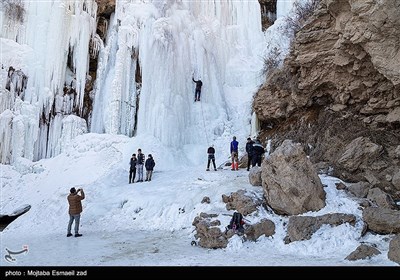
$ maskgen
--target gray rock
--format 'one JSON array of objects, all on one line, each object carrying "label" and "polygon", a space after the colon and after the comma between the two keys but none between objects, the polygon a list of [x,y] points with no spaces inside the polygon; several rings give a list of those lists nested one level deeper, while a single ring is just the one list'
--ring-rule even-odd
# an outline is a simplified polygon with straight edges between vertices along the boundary
[{"label": "gray rock", "polygon": [[346,190],[346,188],[347,188],[345,184],[341,182],[334,184],[336,185],[336,189],[339,190]]},{"label": "gray rock", "polygon": [[207,215],[206,213],[200,213],[204,215],[196,216],[192,224],[195,228],[196,231],[195,238],[199,239],[198,243],[201,247],[214,249],[221,248],[225,248],[228,243],[228,239],[225,233],[222,232],[218,226],[221,222],[218,220],[212,220],[211,215]]},{"label": "gray rock", "polygon": [[394,262],[400,264],[400,235],[396,235],[390,242],[389,245],[388,258]]},{"label": "gray rock", "polygon": [[382,151],[383,147],[372,142],[371,142],[369,138],[363,137],[359,137],[350,142],[345,148],[345,150],[341,157],[338,161],[338,164],[342,166],[346,169],[351,171],[355,171],[358,169],[367,169],[371,164],[369,160],[377,157],[381,151]]},{"label": "gray rock", "polygon": [[345,258],[346,260],[355,261],[357,260],[371,258],[372,256],[381,254],[381,252],[377,249],[374,247],[363,244],[362,244],[356,248],[356,250],[351,253]]},{"label": "gray rock", "polygon": [[287,243],[295,241],[306,240],[310,239],[312,236],[322,225],[327,224],[332,226],[336,226],[340,225],[344,223],[349,223],[354,226],[357,218],[353,215],[349,214],[336,213],[334,214],[327,214],[320,216],[315,217],[309,216],[290,216],[287,231],[287,236],[285,239]]},{"label": "gray rock", "polygon": [[266,219],[262,219],[259,223],[246,227],[244,232],[248,240],[256,241],[259,237],[263,235],[268,236],[266,237],[271,236],[275,234],[275,224],[270,220]]},{"label": "gray rock", "polygon": [[363,210],[363,220],[368,224],[368,228],[374,232],[381,234],[387,234],[400,233],[400,211],[379,207],[369,207]]},{"label": "gray rock", "polygon": [[367,197],[375,206],[391,209],[397,209],[397,206],[390,195],[378,188],[373,188],[369,190]]},{"label": "gray rock", "polygon": [[201,202],[202,204],[205,203],[210,204],[210,198],[206,196],[204,197],[203,198]]},{"label": "gray rock", "polygon": [[226,202],[226,209],[229,210],[235,210],[239,212],[244,216],[245,216],[257,210],[257,207],[261,205],[262,201],[259,199],[257,197],[254,193],[248,192],[244,190],[237,190],[239,191],[233,193],[232,192],[230,196],[224,195],[222,195],[222,199],[225,204]]},{"label": "gray rock", "polygon": [[252,167],[249,172],[249,181],[251,185],[256,186],[262,186],[262,181],[261,176],[262,170],[260,167],[256,166],[254,167]]},{"label": "gray rock", "polygon": [[289,140],[285,140],[268,158],[264,160],[262,168],[262,182],[265,196],[267,203],[276,213],[281,214],[294,215],[304,213],[310,211],[317,211],[325,206],[325,197],[326,195],[319,177],[312,164],[304,152],[300,144],[296,144]]},{"label": "gray rock", "polygon": [[369,190],[371,187],[371,185],[367,182],[357,182],[359,183],[350,184],[347,188],[347,190],[355,196],[359,198],[366,198]]}]

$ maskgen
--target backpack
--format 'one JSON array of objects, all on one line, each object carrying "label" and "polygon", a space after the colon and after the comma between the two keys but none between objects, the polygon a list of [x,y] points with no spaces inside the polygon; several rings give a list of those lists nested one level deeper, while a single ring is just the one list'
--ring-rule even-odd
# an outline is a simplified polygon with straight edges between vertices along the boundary
[{"label": "backpack", "polygon": [[244,223],[242,214],[238,212],[234,212],[232,218],[228,227],[229,229],[238,230],[243,229],[243,225]]}]

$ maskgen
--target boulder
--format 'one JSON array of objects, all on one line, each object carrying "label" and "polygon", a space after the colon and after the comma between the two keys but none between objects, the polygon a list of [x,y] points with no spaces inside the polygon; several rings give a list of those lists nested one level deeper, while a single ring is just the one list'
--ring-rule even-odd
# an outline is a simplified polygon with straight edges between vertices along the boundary
[{"label": "boulder", "polygon": [[367,182],[357,182],[359,183],[350,184],[347,188],[347,190],[355,196],[359,198],[366,198],[371,187],[371,185]]},{"label": "boulder", "polygon": [[394,262],[400,264],[400,235],[396,235],[390,242],[389,245],[388,258]]},{"label": "boulder", "polygon": [[367,197],[375,206],[391,209],[397,209],[397,205],[395,203],[393,199],[390,195],[378,188],[373,188],[369,190]]},{"label": "boulder", "polygon": [[346,188],[347,188],[345,184],[341,182],[337,183],[335,183],[336,189],[339,190],[346,190]]},{"label": "boulder", "polygon": [[256,186],[262,186],[262,180],[261,176],[262,170],[260,167],[256,166],[254,167],[252,167],[249,172],[249,181],[251,185]]},{"label": "boulder", "polygon": [[205,203],[210,204],[210,198],[206,196],[204,197],[203,198],[201,202],[202,204]]},{"label": "boulder", "polygon": [[355,261],[357,260],[371,258],[372,256],[381,254],[381,252],[376,248],[375,247],[363,244],[362,244],[356,248],[356,250],[351,253],[345,258],[346,260]]},{"label": "boulder", "polygon": [[229,210],[235,210],[239,212],[244,216],[245,216],[257,210],[257,207],[261,205],[262,203],[261,199],[259,199],[256,195],[256,194],[249,192],[244,191],[246,190],[239,190],[236,192],[232,193],[228,196],[223,194],[222,197],[223,202],[226,203],[226,209]]},{"label": "boulder", "polygon": [[396,190],[400,190],[400,169],[397,169],[393,175],[392,179],[392,183]]},{"label": "boulder", "polygon": [[400,233],[400,211],[379,207],[368,207],[363,210],[363,219],[368,225],[368,229],[380,234],[387,234]]},{"label": "boulder", "polygon": [[195,238],[199,239],[198,243],[200,247],[215,249],[220,248],[225,248],[228,243],[228,238],[226,234],[222,232],[218,226],[220,225],[220,220],[212,220],[214,217],[214,215],[210,215],[205,213],[201,213],[200,215],[195,218],[192,224],[195,228],[196,231]]},{"label": "boulder", "polygon": [[267,204],[278,214],[295,215],[311,211],[317,211],[325,206],[325,197],[326,195],[319,177],[312,164],[304,152],[300,144],[296,144],[289,140],[285,140],[268,158],[264,160],[262,168],[262,183]]},{"label": "boulder", "polygon": [[244,232],[248,240],[255,241],[261,236],[263,235],[268,236],[266,237],[271,236],[275,234],[275,224],[270,220],[266,219],[262,219],[260,222],[250,226],[246,227]]},{"label": "boulder", "polygon": [[307,240],[311,238],[312,236],[322,225],[327,224],[332,226],[336,226],[340,225],[344,223],[349,223],[354,226],[357,218],[353,215],[349,214],[336,213],[334,214],[327,214],[320,216],[312,217],[314,216],[290,216],[287,229],[287,235],[285,238],[285,243],[296,241]]}]

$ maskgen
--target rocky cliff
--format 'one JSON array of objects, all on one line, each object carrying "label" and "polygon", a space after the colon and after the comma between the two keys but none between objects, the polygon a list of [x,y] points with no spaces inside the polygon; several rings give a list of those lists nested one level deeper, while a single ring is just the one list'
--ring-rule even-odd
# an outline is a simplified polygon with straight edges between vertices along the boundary
[{"label": "rocky cliff", "polygon": [[331,167],[332,174],[347,181],[366,181],[391,193],[396,199],[400,199],[400,13],[400,1],[392,0],[385,1],[347,0],[321,0],[320,4],[301,30],[296,34],[291,51],[284,63],[283,67],[272,72],[265,83],[255,97],[253,106],[262,127],[261,137],[271,139],[273,149],[282,143],[284,139],[291,139],[302,143],[306,152],[314,163],[323,162]]}]

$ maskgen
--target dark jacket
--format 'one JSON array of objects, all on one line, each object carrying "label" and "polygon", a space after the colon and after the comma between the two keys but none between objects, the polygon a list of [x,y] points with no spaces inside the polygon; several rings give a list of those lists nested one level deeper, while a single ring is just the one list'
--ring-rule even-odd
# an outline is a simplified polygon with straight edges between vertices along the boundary
[{"label": "dark jacket", "polygon": [[145,156],[142,152],[141,154],[138,154],[137,157],[137,165],[143,165],[145,160]]},{"label": "dark jacket", "polygon": [[196,80],[193,79],[195,78],[192,78],[193,82],[197,83],[196,84],[196,90],[201,90],[202,85],[202,81],[200,80],[196,81]]},{"label": "dark jacket", "polygon": [[255,141],[257,142],[254,144],[253,145],[253,155],[257,157],[258,156],[260,156],[265,153],[265,151],[263,147],[260,142]]},{"label": "dark jacket", "polygon": [[152,171],[155,165],[155,162],[153,158],[148,158],[147,160],[146,158],[145,165],[146,170],[150,170]]},{"label": "dark jacket", "polygon": [[247,154],[251,156],[253,151],[253,146],[254,142],[252,141],[248,142],[246,144],[246,152],[249,153]]},{"label": "dark jacket", "polygon": [[85,197],[85,195],[83,191],[81,191],[81,195],[79,195],[76,193],[72,194],[72,193],[68,195],[67,199],[69,204],[69,214],[72,215],[77,215],[81,213],[82,212],[82,208],[81,199],[82,201]]},{"label": "dark jacket", "polygon": [[137,158],[135,156],[135,159],[131,158],[130,161],[130,169],[132,170],[136,169],[137,162]]},{"label": "dark jacket", "polygon": [[238,141],[234,140],[233,140],[230,145],[230,150],[231,154],[233,152],[238,152]]},{"label": "dark jacket", "polygon": [[213,147],[209,147],[207,151],[208,154],[215,154],[215,149]]}]

